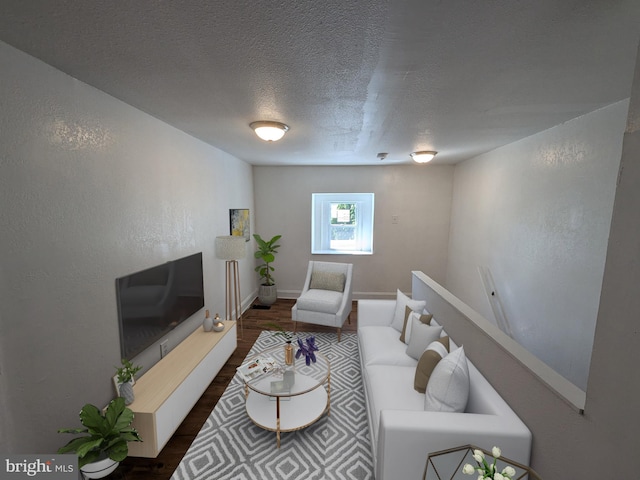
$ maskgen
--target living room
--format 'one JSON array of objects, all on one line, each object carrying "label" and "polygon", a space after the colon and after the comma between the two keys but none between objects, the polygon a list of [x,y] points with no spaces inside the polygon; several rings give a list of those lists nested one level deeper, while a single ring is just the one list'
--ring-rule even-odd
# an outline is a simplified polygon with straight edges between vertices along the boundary
[{"label": "living room", "polygon": [[[311,193],[327,191],[369,191],[376,194],[375,255],[354,257],[354,294],[360,298],[391,297],[397,288],[410,292],[411,270],[422,270],[489,318],[493,314],[479,284],[478,264],[505,265],[535,279],[519,283],[524,289],[534,285],[542,290],[522,296],[528,303],[522,308],[535,317],[537,297],[553,291],[572,294],[572,299],[554,298],[539,306],[542,316],[559,315],[571,308],[581,309],[580,318],[589,318],[591,335],[574,341],[584,356],[572,382],[586,392],[586,405],[576,409],[550,389],[539,396],[540,380],[506,375],[510,370],[496,361],[485,374],[534,433],[533,461],[543,475],[569,469],[583,478],[591,478],[584,451],[615,459],[620,472],[634,466],[630,450],[638,417],[630,407],[640,387],[634,368],[638,359],[635,320],[639,311],[633,288],[638,279],[629,263],[638,261],[633,245],[640,235],[633,209],[639,200],[633,189],[638,152],[638,75],[629,96],[548,130],[455,165],[321,166],[255,166],[183,132],[6,44],[0,43],[2,112],[0,196],[2,200],[2,306],[0,312],[0,452],[51,452],[61,445],[58,427],[73,424],[83,403],[106,404],[114,395],[111,381],[120,351],[114,281],[121,276],[202,250],[204,259],[205,305],[213,311],[224,311],[224,263],[214,257],[214,237],[229,234],[229,208],[249,208],[252,232],[266,236],[283,234],[276,272],[281,295],[294,298],[301,287],[310,253],[309,246]],[[530,240],[535,220],[552,211],[554,205],[583,205],[590,218],[550,216],[556,222],[582,227],[561,230],[558,238],[538,252],[558,252],[543,261],[527,248],[545,243],[543,237]],[[250,255],[239,263],[244,308],[254,299],[259,284]],[[514,190],[496,194],[507,187],[527,191],[524,202],[537,195],[546,202],[533,214],[526,204],[517,204]],[[194,316],[170,338],[171,349],[203,321]],[[553,145],[543,164],[533,164],[531,152],[540,152]],[[501,242],[499,232],[514,234],[519,250]],[[138,362],[148,367],[160,356],[157,348]],[[545,354],[556,354],[562,347],[539,340]],[[540,271],[561,263],[568,268],[561,273]],[[627,248],[627,265],[615,261]],[[626,168],[618,181],[620,157]],[[612,396],[624,378],[626,388]],[[532,338],[545,330],[534,325]],[[594,345],[593,353],[581,347],[586,343]],[[508,159],[519,168],[509,172]],[[509,255],[504,263],[494,258]]]}]

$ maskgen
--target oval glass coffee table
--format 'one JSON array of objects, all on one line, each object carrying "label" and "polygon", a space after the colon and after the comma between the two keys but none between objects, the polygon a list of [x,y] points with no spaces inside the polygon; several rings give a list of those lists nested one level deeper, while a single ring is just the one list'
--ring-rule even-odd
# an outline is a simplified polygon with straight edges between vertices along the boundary
[{"label": "oval glass coffee table", "polygon": [[273,359],[277,365],[256,378],[247,380],[242,376],[245,386],[246,410],[249,417],[258,426],[267,430],[276,432],[277,447],[279,448],[281,432],[289,432],[303,429],[317,421],[325,412],[330,415],[330,362],[321,352],[315,352],[316,360],[307,367],[304,356],[294,360],[292,365],[285,365],[284,346],[279,346],[256,354],[253,359]]}]

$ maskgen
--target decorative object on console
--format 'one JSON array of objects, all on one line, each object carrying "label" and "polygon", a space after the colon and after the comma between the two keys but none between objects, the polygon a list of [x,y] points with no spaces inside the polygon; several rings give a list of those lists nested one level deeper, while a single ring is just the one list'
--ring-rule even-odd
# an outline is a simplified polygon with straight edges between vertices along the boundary
[{"label": "decorative object on console", "polygon": [[209,332],[212,331],[213,327],[213,320],[210,316],[210,314],[209,310],[206,310],[205,317],[203,323],[203,328],[205,332]]},{"label": "decorative object on console", "polygon": [[305,356],[305,360],[307,367],[312,362],[316,363],[316,357],[314,352],[319,350],[315,343],[315,336],[306,337],[306,341],[304,343],[299,337],[297,341],[299,348],[295,355],[296,359],[303,355]]},{"label": "decorative object on console", "polygon": [[240,325],[239,334],[241,339],[243,335],[243,330],[240,285],[238,265],[238,260],[246,257],[246,247],[244,237],[236,236],[218,236],[215,240],[215,251],[217,259],[226,260],[225,307],[225,319],[231,319],[232,313],[236,322]]},{"label": "decorative object on console", "polygon": [[116,367],[117,387],[118,393],[120,397],[123,397],[126,405],[130,405],[135,399],[133,388],[133,384],[135,383],[135,374],[139,372],[143,367],[141,366],[134,366],[128,359],[121,359],[122,367]]},{"label": "decorative object on console", "polygon": [[[460,480],[467,478],[463,475],[470,475],[474,478],[493,480],[542,480],[540,476],[529,467],[502,456],[501,448],[493,446],[491,453],[473,445],[466,445],[450,449],[430,453],[428,457],[423,480]],[[476,468],[471,462],[478,463]]]},{"label": "decorative object on console", "polygon": [[215,318],[213,322],[212,329],[216,332],[220,332],[224,330],[224,324],[221,320],[218,313],[216,313]]},{"label": "decorative object on console", "polygon": [[264,262],[255,268],[261,279],[258,298],[262,305],[272,305],[277,299],[277,289],[274,278],[270,274],[275,270],[271,264],[275,259],[275,255],[280,245],[276,243],[281,237],[281,235],[276,235],[266,242],[259,234],[252,235],[258,244],[258,249],[254,252],[254,257]]},{"label": "decorative object on console", "polygon": [[[133,441],[138,442],[142,441],[136,429],[131,426],[133,419],[133,412],[125,406],[124,398],[116,398],[110,402],[104,414],[95,405],[85,404],[79,414],[81,423],[85,428],[59,429],[57,433],[88,434],[81,437],[74,438],[58,450],[58,454],[73,453],[78,454],[78,465],[85,478],[103,478],[112,472],[128,455],[128,449],[127,442]],[[93,463],[106,464],[97,466]]]}]

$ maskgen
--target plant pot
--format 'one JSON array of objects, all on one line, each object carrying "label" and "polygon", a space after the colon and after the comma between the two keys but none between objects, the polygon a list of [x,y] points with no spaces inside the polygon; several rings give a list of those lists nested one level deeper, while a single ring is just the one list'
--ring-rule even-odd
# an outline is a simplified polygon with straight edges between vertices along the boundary
[{"label": "plant pot", "polygon": [[126,405],[130,405],[135,399],[134,391],[133,389],[133,385],[130,381],[119,385],[119,390],[120,396],[124,398]]},{"label": "plant pot", "polygon": [[84,478],[89,479],[95,479],[104,478],[115,470],[120,463],[107,457],[107,458],[90,463],[87,464],[80,468]]},{"label": "plant pot", "polygon": [[263,305],[271,305],[276,302],[277,298],[277,290],[276,285],[266,285],[262,284],[259,288],[258,297],[259,302]]}]

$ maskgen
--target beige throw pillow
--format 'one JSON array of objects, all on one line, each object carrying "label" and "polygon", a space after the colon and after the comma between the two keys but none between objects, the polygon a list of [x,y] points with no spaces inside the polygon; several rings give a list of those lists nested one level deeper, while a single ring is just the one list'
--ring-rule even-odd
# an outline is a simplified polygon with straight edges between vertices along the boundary
[{"label": "beige throw pillow", "polygon": [[313,271],[309,288],[312,289],[331,290],[332,291],[343,292],[344,290],[346,278],[344,274],[340,273],[323,271]]},{"label": "beige throw pillow", "polygon": [[449,337],[445,336],[431,343],[422,355],[417,365],[414,380],[414,389],[420,393],[425,393],[428,382],[431,375],[438,362],[449,353]]}]

